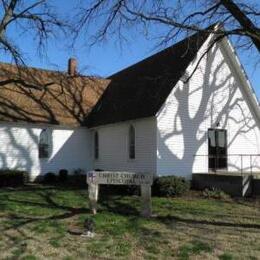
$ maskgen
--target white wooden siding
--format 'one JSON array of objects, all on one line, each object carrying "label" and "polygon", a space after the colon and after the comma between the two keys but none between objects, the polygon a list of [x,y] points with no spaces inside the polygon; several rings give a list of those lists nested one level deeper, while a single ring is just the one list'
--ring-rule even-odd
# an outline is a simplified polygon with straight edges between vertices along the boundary
[{"label": "white wooden siding", "polygon": [[48,159],[39,159],[38,154],[38,143],[41,130],[47,127],[42,127],[31,125],[23,125],[19,126],[11,124],[2,124],[0,126],[0,168],[20,169],[28,171],[31,179],[35,179],[38,175],[46,173],[50,171],[56,173],[61,169],[66,169],[70,172],[76,169],[80,168],[83,170],[87,171],[93,168],[92,161],[90,155],[90,134],[89,130],[85,128],[69,129],[50,127],[52,133],[53,147],[51,155]]},{"label": "white wooden siding", "polygon": [[[111,170],[120,171],[120,170],[141,172],[156,173],[156,122],[155,118],[147,118],[144,119],[108,125],[93,129],[92,138],[95,130],[98,131],[99,137],[99,157],[96,161],[93,155],[92,156],[94,160],[94,169]],[[135,146],[135,159],[129,159],[128,150],[128,134],[130,125],[133,125],[135,129],[135,135],[136,139]],[[91,153],[93,154],[93,148]]]},{"label": "white wooden siding", "polygon": [[[216,126],[219,121],[219,128],[227,129],[228,139],[228,154],[260,154],[260,128],[259,121],[256,116],[247,95],[243,85],[234,68],[231,61],[227,55],[227,51],[221,43],[210,51],[201,62],[199,67],[188,83],[184,84],[180,81],[174,89],[157,115],[157,174],[162,175],[174,174],[184,176],[190,178],[192,172],[207,172],[208,168],[208,158],[204,156],[193,157],[196,155],[208,155],[208,150],[207,129]],[[238,170],[241,166],[241,161],[239,156],[230,156],[228,162],[229,166],[229,170]],[[202,53],[204,53],[205,47],[204,45],[198,54],[196,60],[190,65],[187,71],[190,73],[193,69]],[[255,156],[253,160],[254,165],[253,170],[260,170],[260,158]],[[243,171],[249,171],[249,157],[244,157],[243,162]]]},{"label": "white wooden siding", "polygon": [[[63,167],[71,172],[79,167],[86,171],[93,169],[134,171],[139,172],[147,172],[159,175],[168,175],[172,174],[184,176],[190,178],[192,172],[208,172],[208,158],[204,156],[208,154],[207,129],[216,127],[219,121],[219,128],[227,129],[228,137],[228,154],[260,154],[260,127],[259,120],[253,106],[249,101],[250,97],[235,68],[229,52],[225,46],[221,43],[207,54],[187,85],[180,81],[169,96],[156,117],[147,118],[108,125],[91,129],[83,128],[72,129],[57,127],[52,127],[53,150],[49,159],[38,159],[38,142],[40,131],[48,126],[26,125],[0,123],[0,168],[14,168],[26,170],[30,173],[31,179],[51,171],[56,173]],[[135,159],[129,159],[128,150],[128,134],[130,124],[135,127],[136,144]],[[93,134],[95,130],[99,133],[99,157],[96,161],[94,157]],[[229,158],[229,170],[238,170],[241,166],[240,157],[234,157]],[[204,53],[205,47],[204,45],[186,72],[190,73],[197,64],[200,55]],[[253,171],[260,171],[260,157],[252,157]],[[246,157],[243,162],[243,170],[251,170],[249,166],[250,158]],[[193,155],[203,155],[198,157]]]}]

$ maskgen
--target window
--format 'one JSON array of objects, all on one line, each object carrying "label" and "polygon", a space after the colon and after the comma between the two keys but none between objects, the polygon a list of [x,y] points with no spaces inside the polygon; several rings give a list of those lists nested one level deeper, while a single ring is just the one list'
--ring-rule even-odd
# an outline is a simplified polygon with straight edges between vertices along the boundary
[{"label": "window", "polygon": [[95,159],[98,159],[99,157],[99,139],[98,132],[95,132],[94,137],[94,155]]},{"label": "window", "polygon": [[135,159],[135,130],[133,126],[131,125],[129,129],[129,138],[128,142],[129,156],[130,159]]},{"label": "window", "polygon": [[208,132],[208,145],[209,165],[209,169],[216,171],[217,170],[222,169],[226,169],[227,167],[227,162],[228,158],[227,151],[227,131],[224,129],[209,129]]},{"label": "window", "polygon": [[38,146],[39,152],[39,158],[49,158],[50,154],[51,144],[51,137],[50,133],[48,129],[43,129],[40,134],[39,143],[39,148]]}]

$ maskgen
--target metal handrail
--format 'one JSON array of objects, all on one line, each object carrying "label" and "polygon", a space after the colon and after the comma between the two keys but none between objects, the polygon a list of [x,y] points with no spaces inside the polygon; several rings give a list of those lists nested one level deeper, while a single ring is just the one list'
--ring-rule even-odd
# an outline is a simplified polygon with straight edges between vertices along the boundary
[{"label": "metal handrail", "polygon": [[[253,173],[253,163],[252,158],[255,157],[259,157],[259,166],[260,164],[260,154],[245,154],[237,153],[239,154],[234,154],[220,155],[216,155],[200,154],[192,155],[195,157],[206,157],[210,159],[215,159],[215,166],[214,168],[210,168],[215,172],[217,172],[217,159],[226,158],[233,157],[231,156],[236,156],[240,157],[240,171],[242,175],[243,173],[244,163],[243,158],[245,157],[249,157],[250,163],[250,170],[251,176]],[[227,165],[226,170],[228,167],[228,163],[227,161]],[[208,169],[209,171],[209,166]]]}]

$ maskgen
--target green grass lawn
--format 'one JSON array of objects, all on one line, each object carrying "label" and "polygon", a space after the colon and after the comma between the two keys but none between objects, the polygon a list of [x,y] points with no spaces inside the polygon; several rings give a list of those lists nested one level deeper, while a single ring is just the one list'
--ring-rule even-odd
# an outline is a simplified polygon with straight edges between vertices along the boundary
[{"label": "green grass lawn", "polygon": [[181,198],[168,199],[164,198],[153,198],[153,211],[156,215],[148,220],[139,216],[139,197],[104,196],[100,200],[98,215],[93,216],[96,227],[94,238],[84,238],[78,235],[74,231],[81,228],[86,217],[92,217],[89,210],[86,190],[78,189],[59,188],[36,185],[33,185],[18,189],[0,189],[0,259],[7,259],[126,259],[240,259],[260,259],[260,200],[233,200],[223,201],[203,198],[196,194]]}]

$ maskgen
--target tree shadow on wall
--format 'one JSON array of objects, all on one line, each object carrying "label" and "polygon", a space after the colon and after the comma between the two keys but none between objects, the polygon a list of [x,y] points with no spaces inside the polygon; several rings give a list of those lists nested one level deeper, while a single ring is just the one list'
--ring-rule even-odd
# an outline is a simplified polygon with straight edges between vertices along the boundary
[{"label": "tree shadow on wall", "polygon": [[[122,116],[120,107],[114,107],[115,104],[101,104],[104,100],[100,98],[106,88],[105,95],[111,91],[115,85],[123,83],[114,77],[110,80],[103,80],[91,77],[79,76],[70,76],[64,73],[26,68],[19,68],[6,64],[0,64],[0,121],[15,123],[16,127],[26,131],[27,139],[22,141],[18,131],[13,131],[11,125],[2,129],[8,141],[8,147],[15,147],[6,153],[7,148],[0,150],[1,168],[11,167],[25,169],[32,173],[37,167],[33,155],[38,154],[38,139],[39,133],[33,132],[33,128],[18,126],[17,122],[22,123],[33,123],[41,125],[85,126],[86,117],[94,106],[94,111],[108,107],[114,111],[119,111],[117,115]],[[225,70],[225,61],[214,63],[219,47],[211,49],[205,57],[206,63],[201,62],[194,75],[184,86],[176,87],[173,98],[168,99],[159,116],[159,121],[169,110],[176,111],[167,122],[167,131],[158,131],[157,167],[164,170],[159,174],[172,174],[172,169],[177,170],[173,174],[185,173],[190,174],[199,165],[208,166],[205,157],[198,160],[193,156],[199,153],[208,154],[206,145],[207,141],[207,128],[216,127],[219,122],[221,128],[228,128],[231,123],[234,131],[229,137],[228,143],[229,147],[235,142],[238,136],[243,136],[257,128],[254,118],[246,110],[242,96],[237,95],[239,83],[233,80],[233,70],[227,74]],[[158,70],[155,76],[145,74],[145,69],[137,80],[137,85],[132,88],[120,86],[112,96],[119,100],[123,94],[129,98],[120,102],[123,109],[127,108],[129,118],[133,118],[137,110],[144,116],[148,106],[144,101],[139,107],[132,108],[131,104],[135,98],[139,100],[154,100],[155,105],[161,98],[156,93],[167,93],[171,82],[175,82],[177,76],[171,77],[173,68],[161,63],[163,70]],[[55,156],[55,160],[63,156],[62,149],[68,148],[71,144],[68,139],[63,145]],[[151,87],[139,88],[141,83]],[[234,169],[238,169],[237,165],[233,164]],[[111,113],[109,117],[115,117]],[[31,140],[29,146],[27,140]]]},{"label": "tree shadow on wall", "polygon": [[13,65],[1,63],[0,66],[0,119],[3,123],[0,132],[2,143],[0,149],[0,168],[6,168],[26,170],[31,173],[35,172],[42,168],[40,159],[38,162],[38,148],[40,129],[48,126],[59,127],[59,125],[67,128],[79,126],[83,126],[85,118],[102,94],[109,81],[97,78],[78,75],[72,76],[66,73],[55,71],[42,70],[31,68],[21,67],[17,67]]},{"label": "tree shadow on wall", "polygon": [[[179,86],[174,92],[173,97],[167,101],[159,116],[159,125],[161,120],[164,128],[167,123],[166,129],[162,128],[163,131],[158,131],[158,154],[157,158],[158,168],[163,170],[160,174],[178,174],[183,175],[195,172],[208,172],[208,149],[207,142],[208,136],[207,129],[213,128],[227,129],[228,135],[228,150],[237,141],[237,137],[248,139],[246,135],[250,132],[254,134],[258,127],[257,120],[245,106],[245,98],[238,92],[243,90],[238,87],[240,84],[234,76],[234,70],[227,60],[222,60],[216,64],[215,59],[218,59],[220,49],[217,45],[209,51],[205,58],[205,63],[202,62],[189,82]],[[229,160],[229,166],[236,170],[240,170],[241,165]],[[166,122],[164,117],[172,113],[172,115]],[[227,74],[226,64],[228,64],[230,70]],[[240,149],[234,153],[244,153]],[[199,153],[202,157],[196,157]],[[257,148],[257,143],[253,145]],[[260,165],[256,166],[260,170]]]}]

